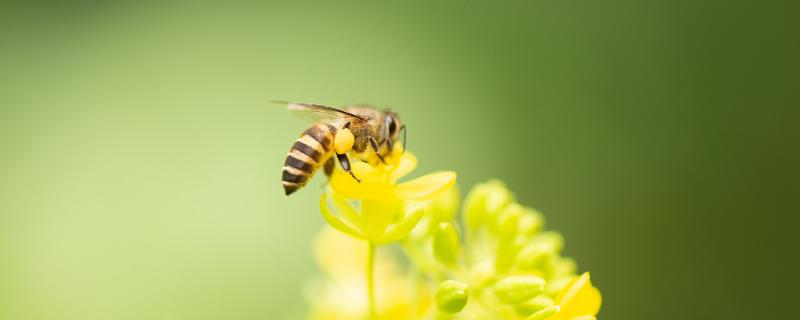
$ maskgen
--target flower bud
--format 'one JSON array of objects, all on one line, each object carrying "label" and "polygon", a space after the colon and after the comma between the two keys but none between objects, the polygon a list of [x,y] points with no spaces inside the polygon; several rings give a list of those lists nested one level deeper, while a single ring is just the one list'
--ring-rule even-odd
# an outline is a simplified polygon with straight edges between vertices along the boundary
[{"label": "flower bud", "polygon": [[464,203],[464,217],[466,226],[471,230],[475,230],[482,225],[485,218],[486,213],[485,209],[486,205],[486,198],[487,188],[485,184],[478,184],[472,188],[466,197]]},{"label": "flower bud", "polygon": [[509,237],[504,237],[499,241],[495,257],[495,268],[498,272],[505,273],[511,269],[517,259],[518,254],[525,244],[523,237],[519,236],[511,236]]},{"label": "flower bud", "polygon": [[514,197],[508,189],[504,183],[498,180],[491,180],[487,183],[488,191],[485,210],[490,214],[494,214],[496,213],[510,203],[514,201]]},{"label": "flower bud", "polygon": [[552,296],[559,294],[563,289],[568,286],[574,277],[570,276],[566,276],[552,279],[548,282],[546,287],[545,294]]},{"label": "flower bud", "polygon": [[544,224],[544,220],[541,214],[537,211],[531,208],[525,208],[524,213],[520,219],[519,224],[519,233],[525,236],[530,237],[534,235],[540,231]]},{"label": "flower bud", "polygon": [[533,242],[539,244],[551,246],[553,250],[553,252],[558,253],[563,249],[564,241],[563,237],[560,233],[552,231],[548,231],[538,234],[533,240]]},{"label": "flower bud", "polygon": [[457,263],[460,252],[459,238],[457,232],[452,224],[448,222],[443,222],[439,224],[433,240],[433,251],[435,256],[438,260],[446,265],[451,266],[455,265]]},{"label": "flower bud", "polygon": [[520,251],[517,257],[516,266],[522,270],[526,270],[541,269],[546,262],[554,258],[556,254],[552,246],[536,243],[529,244]]},{"label": "flower bud", "polygon": [[575,274],[577,267],[575,262],[572,258],[564,257],[560,257],[554,261],[554,275],[558,276]]},{"label": "flower bud", "polygon": [[516,305],[514,307],[519,313],[524,314],[531,314],[539,311],[545,308],[555,305],[554,300],[546,295],[540,294],[531,299]]},{"label": "flower bud", "polygon": [[467,303],[469,296],[469,289],[466,284],[455,280],[447,280],[440,283],[436,291],[436,298],[438,309],[441,311],[449,313],[457,313],[461,311]]},{"label": "flower bud", "polygon": [[496,217],[496,228],[495,232],[497,232],[501,238],[506,238],[515,236],[517,233],[519,222],[523,214],[523,207],[516,203],[511,203],[505,207],[502,211],[500,211]]},{"label": "flower bud", "polygon": [[458,188],[455,187],[442,194],[437,196],[431,200],[426,209],[433,216],[435,221],[449,221],[453,219],[458,210],[459,202],[459,195]]},{"label": "flower bud", "polygon": [[493,216],[510,203],[513,202],[513,196],[508,190],[502,182],[496,180],[492,180],[488,182],[476,185],[469,193],[465,201],[465,218],[467,226],[471,230],[475,230],[486,222],[487,216]]},{"label": "flower bud", "polygon": [[494,291],[495,294],[501,302],[508,304],[514,304],[523,302],[541,293],[545,287],[545,280],[539,277],[530,275],[519,275],[517,276],[509,276],[499,281],[495,284]]}]

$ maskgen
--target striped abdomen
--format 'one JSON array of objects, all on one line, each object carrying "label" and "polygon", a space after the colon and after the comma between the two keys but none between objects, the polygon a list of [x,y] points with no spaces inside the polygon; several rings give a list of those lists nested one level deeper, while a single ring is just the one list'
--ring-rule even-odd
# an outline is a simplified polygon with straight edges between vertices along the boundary
[{"label": "striped abdomen", "polygon": [[303,187],[312,176],[316,170],[320,167],[329,159],[333,152],[333,142],[336,131],[335,127],[329,124],[318,123],[308,129],[296,140],[289,153],[284,164],[282,180],[286,196]]}]

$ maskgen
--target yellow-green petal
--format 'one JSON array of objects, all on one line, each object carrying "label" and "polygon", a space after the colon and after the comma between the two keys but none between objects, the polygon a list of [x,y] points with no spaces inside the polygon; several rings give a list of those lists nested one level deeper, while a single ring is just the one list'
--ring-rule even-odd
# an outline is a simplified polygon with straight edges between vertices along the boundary
[{"label": "yellow-green petal", "polygon": [[371,241],[376,242],[380,241],[389,226],[395,219],[398,214],[402,214],[404,207],[402,202],[396,201],[384,201],[369,199],[365,199],[361,201],[361,212],[364,219],[365,236]]},{"label": "yellow-green petal", "polygon": [[396,191],[398,196],[405,200],[419,201],[428,200],[452,188],[456,181],[457,173],[450,171],[442,172],[429,174],[398,185]]},{"label": "yellow-green petal", "polygon": [[385,244],[395,242],[407,237],[408,235],[421,219],[424,213],[424,208],[419,208],[412,213],[401,221],[395,224],[389,226],[384,234],[376,243],[379,244]]},{"label": "yellow-green petal", "polygon": [[327,198],[325,194],[323,194],[320,199],[320,210],[324,219],[328,222],[329,225],[342,232],[357,238],[363,238],[363,234],[349,226],[343,222],[334,214],[329,210],[327,202]]},{"label": "yellow-green petal", "polygon": [[363,222],[360,214],[356,212],[356,211],[351,204],[346,201],[342,196],[335,192],[330,192],[331,196],[333,200],[333,205],[336,209],[339,214],[341,220],[356,229],[361,230],[363,229]]}]

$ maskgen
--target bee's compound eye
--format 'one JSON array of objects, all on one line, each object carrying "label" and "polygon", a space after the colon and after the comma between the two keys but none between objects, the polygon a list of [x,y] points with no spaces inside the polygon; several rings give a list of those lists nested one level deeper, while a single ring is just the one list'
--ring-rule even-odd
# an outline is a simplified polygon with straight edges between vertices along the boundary
[{"label": "bee's compound eye", "polygon": [[336,133],[336,135],[334,138],[334,149],[337,154],[343,154],[348,152],[351,150],[354,143],[354,136],[350,130],[345,128]]},{"label": "bee's compound eye", "polygon": [[397,130],[397,125],[393,118],[390,117],[388,120],[389,124],[388,130],[389,128],[389,133],[393,135]]}]

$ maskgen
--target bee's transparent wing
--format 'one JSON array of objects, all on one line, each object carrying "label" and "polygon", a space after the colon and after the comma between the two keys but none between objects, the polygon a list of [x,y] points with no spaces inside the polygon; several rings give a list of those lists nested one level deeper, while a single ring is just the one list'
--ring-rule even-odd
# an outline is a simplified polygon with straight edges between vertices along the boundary
[{"label": "bee's transparent wing", "polygon": [[310,103],[301,103],[277,101],[272,102],[278,104],[285,105],[290,112],[302,120],[314,123],[317,122],[332,122],[341,119],[353,119],[364,120],[360,116],[332,107]]}]

